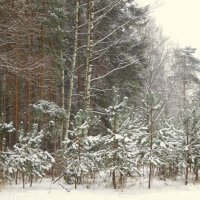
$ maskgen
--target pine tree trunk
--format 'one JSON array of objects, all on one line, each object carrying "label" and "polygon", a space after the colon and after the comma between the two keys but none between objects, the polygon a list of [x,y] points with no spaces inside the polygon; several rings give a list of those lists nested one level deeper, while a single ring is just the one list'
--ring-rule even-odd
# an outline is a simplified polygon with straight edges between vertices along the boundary
[{"label": "pine tree trunk", "polygon": [[[117,132],[118,126],[118,122],[117,115],[114,116],[113,125],[113,130],[112,130],[115,135]],[[116,181],[116,177],[115,170],[113,170],[112,175],[112,180],[113,188],[115,189],[117,188]],[[113,144],[113,149],[118,149],[118,141],[115,137],[114,139]],[[118,164],[117,161],[117,159],[115,155],[113,157],[113,162],[115,166],[115,163]]]},{"label": "pine tree trunk", "polygon": [[[188,183],[189,168],[189,157],[190,157],[189,153],[189,149],[188,149],[186,153],[187,153],[186,158],[186,162],[185,177],[185,185],[189,184]],[[188,123],[188,119],[185,120],[185,124],[186,138],[186,144],[188,147],[189,148],[189,136]]]},{"label": "pine tree trunk", "polygon": [[195,174],[195,181],[198,181],[199,179],[198,167],[197,169],[196,167]]},{"label": "pine tree trunk", "polygon": [[62,64],[61,69],[62,67],[61,71],[62,69],[61,73],[61,77],[62,81],[61,79],[62,84],[61,93],[61,100],[62,98],[61,102],[62,100],[61,106],[64,110],[65,108],[65,69],[63,61],[63,53],[61,49],[61,55],[60,56],[62,61],[60,62],[62,62],[61,66]]},{"label": "pine tree trunk", "polygon": [[30,94],[30,83],[27,79],[26,84],[26,93],[27,105],[26,120],[26,131],[29,132],[30,130],[31,120],[29,106],[31,104],[31,100],[29,99],[31,99]]},{"label": "pine tree trunk", "polygon": [[185,175],[185,185],[189,184],[188,183],[188,175],[189,173],[188,166],[186,166]]},{"label": "pine tree trunk", "polygon": [[149,168],[149,173],[148,186],[149,190],[151,187],[151,183],[152,169],[152,163],[150,161]]},{"label": "pine tree trunk", "polygon": [[16,132],[15,139],[13,140],[16,140],[11,142],[14,144],[16,143],[18,138],[19,122],[19,78],[16,74],[15,79],[15,124]]},{"label": "pine tree trunk", "polygon": [[[40,55],[41,62],[40,71],[39,83],[40,91],[40,99],[43,99],[44,97],[44,88],[45,84],[44,75],[45,74],[44,71],[44,60],[43,62],[44,56],[44,29],[43,25],[41,25],[40,34],[40,46],[41,44]],[[42,0],[42,8],[43,6],[42,10],[44,11],[45,9],[44,4],[44,0]]]},{"label": "pine tree trunk", "polygon": [[40,54],[42,55],[40,55],[41,59],[40,74],[40,79],[39,83],[40,91],[40,99],[43,99],[44,97],[44,68],[43,64],[44,65],[43,61],[44,57],[44,38],[43,34],[44,30],[43,29],[43,25],[41,28],[40,38],[41,46],[40,52],[41,50]]},{"label": "pine tree trunk", "polygon": [[30,178],[30,187],[32,187],[33,179],[33,175],[31,173]]},{"label": "pine tree trunk", "polygon": [[0,84],[0,118],[3,112],[3,86],[4,84],[2,79],[2,84]]},{"label": "pine tree trunk", "polygon": [[77,174],[75,172],[75,189],[77,189]]},{"label": "pine tree trunk", "polygon": [[[78,78],[77,82],[77,86],[78,100],[78,107],[82,106],[81,105],[81,93],[83,92],[83,88],[82,73],[81,74],[82,70],[82,67],[80,63],[81,63],[80,61],[80,57],[78,60],[77,58],[77,67],[78,65],[77,74],[77,78]],[[79,8],[78,15],[78,27],[82,26],[81,25],[81,12]],[[81,46],[81,41],[79,38],[77,41],[77,48],[78,50]],[[81,33],[81,32],[78,28],[77,32],[78,30],[78,37]],[[79,4],[80,7],[81,5],[81,0],[78,0]]]},{"label": "pine tree trunk", "polygon": [[23,171],[22,173],[22,177],[23,189],[25,188],[25,175]]},{"label": "pine tree trunk", "polygon": [[[184,111],[185,113],[187,109],[186,108],[187,99],[186,98],[186,67],[184,64],[183,69],[184,67],[183,71],[184,69],[183,74],[183,105]],[[189,184],[188,183],[189,167],[189,149],[188,149],[186,153],[186,162],[185,177],[185,185]],[[189,133],[188,122],[188,118],[186,115],[186,118],[184,120],[184,125],[183,123],[185,131],[186,143],[187,147],[189,148]]]},{"label": "pine tree trunk", "polygon": [[[151,107],[149,115],[150,115],[149,124],[150,122],[149,127],[150,125],[149,130],[150,131],[148,131],[150,135],[150,157],[152,156],[153,142],[153,110],[152,110],[153,108]],[[150,160],[149,167],[149,174],[148,187],[150,190],[151,186],[152,172],[152,163]]]},{"label": "pine tree trunk", "polygon": [[17,186],[18,182],[18,171],[17,169],[15,176],[15,183]]},{"label": "pine tree trunk", "polygon": [[112,184],[114,189],[118,188],[116,186],[116,177],[115,170],[113,170],[112,175]]},{"label": "pine tree trunk", "polygon": [[[61,79],[62,84],[61,93],[62,103],[61,103],[62,105],[61,106],[64,110],[65,108],[65,69],[63,61],[63,53],[61,49],[61,60],[62,64],[61,69],[62,67],[61,71],[62,69],[61,74],[62,74],[61,77],[62,81]],[[59,137],[60,137],[59,140],[59,144],[61,148],[62,146],[62,142],[65,137],[66,127],[64,121],[63,124],[63,128],[62,132]]]},{"label": "pine tree trunk", "polygon": [[[189,148],[186,153],[187,153],[186,156],[186,162],[185,177],[185,185],[189,184],[188,183],[189,169],[189,160],[190,154],[189,156],[190,152],[189,154]],[[189,138],[188,125],[188,121],[186,118],[185,124],[186,138],[186,145],[189,146]]]},{"label": "pine tree trunk", "polygon": [[120,171],[120,176],[119,180],[120,188],[123,189],[124,187],[124,177],[122,173]]}]

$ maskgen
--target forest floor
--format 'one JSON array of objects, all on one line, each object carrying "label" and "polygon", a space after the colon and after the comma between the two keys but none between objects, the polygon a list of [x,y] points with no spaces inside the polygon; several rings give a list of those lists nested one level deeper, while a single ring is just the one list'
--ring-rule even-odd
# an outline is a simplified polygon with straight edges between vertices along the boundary
[{"label": "forest floor", "polygon": [[80,186],[75,190],[72,185],[67,185],[66,187],[71,190],[68,192],[59,185],[58,183],[52,184],[50,180],[44,180],[41,182],[35,183],[31,188],[27,186],[24,190],[21,185],[7,185],[0,189],[0,200],[103,200],[115,200],[119,199],[132,200],[176,200],[199,200],[200,196],[200,184],[193,184],[191,183],[186,186],[182,182],[178,181],[154,181],[152,185],[152,189],[147,189],[146,184],[139,183],[136,185],[127,188],[122,191],[121,189],[115,190],[109,188],[101,187],[97,185],[93,186],[89,189]]}]

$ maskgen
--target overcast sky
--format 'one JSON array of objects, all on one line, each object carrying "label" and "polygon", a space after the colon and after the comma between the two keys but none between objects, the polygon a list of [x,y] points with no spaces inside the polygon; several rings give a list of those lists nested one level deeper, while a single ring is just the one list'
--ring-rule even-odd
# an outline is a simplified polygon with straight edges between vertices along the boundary
[{"label": "overcast sky", "polygon": [[163,33],[171,38],[171,40],[180,44],[180,46],[187,46],[189,45],[198,49],[198,55],[200,58],[200,0],[138,0],[138,2],[140,2],[144,4],[149,4],[157,2],[160,6],[158,6],[152,14],[156,19],[157,24],[162,26],[163,28]]}]

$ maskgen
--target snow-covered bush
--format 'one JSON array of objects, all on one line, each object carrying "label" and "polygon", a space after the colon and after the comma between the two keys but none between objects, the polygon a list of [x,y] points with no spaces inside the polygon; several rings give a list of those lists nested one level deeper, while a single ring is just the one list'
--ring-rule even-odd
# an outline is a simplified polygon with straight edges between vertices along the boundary
[{"label": "snow-covered bush", "polygon": [[52,118],[61,120],[66,118],[66,111],[62,108],[61,108],[53,102],[50,102],[45,100],[41,100],[32,105],[33,109],[36,113],[36,115],[40,115],[47,114]]},{"label": "snow-covered bush", "polygon": [[[41,177],[45,175],[45,172],[51,168],[53,163],[54,163],[54,159],[47,151],[43,151],[41,148],[43,136],[43,132],[42,131],[38,132],[38,125],[34,123],[32,131],[25,136],[22,131],[19,138],[19,142],[14,145],[13,150],[11,150],[7,149],[6,151],[2,152],[1,159],[3,166],[4,173],[8,176],[12,174],[18,175],[19,173],[22,177],[23,181],[23,188],[25,185],[25,176],[28,176],[30,180],[30,184],[32,185],[32,181],[33,177]],[[17,178],[16,176],[16,180],[17,182]]]},{"label": "snow-covered bush", "polygon": [[66,113],[65,109],[62,108],[57,105],[53,102],[50,102],[45,100],[41,100],[32,105],[34,116],[35,119],[38,124],[40,124],[40,130],[43,130],[44,135],[46,142],[47,140],[46,145],[48,149],[52,152],[56,150],[61,144],[63,137],[64,126],[66,118]]},{"label": "snow-covered bush", "polygon": [[[5,141],[6,134],[10,134],[14,132],[16,130],[13,125],[13,122],[7,123],[4,122],[4,118],[3,113],[0,118],[0,157],[5,149],[6,145],[6,139]],[[4,167],[4,163],[3,162],[2,163],[0,158],[0,160],[0,181],[4,181],[2,180],[5,179]]]},{"label": "snow-covered bush", "polygon": [[0,123],[0,151],[2,150],[3,146],[3,139],[5,138],[6,134],[8,134],[12,133],[16,130],[13,125],[13,122],[7,123],[3,122],[3,120],[1,120]]}]

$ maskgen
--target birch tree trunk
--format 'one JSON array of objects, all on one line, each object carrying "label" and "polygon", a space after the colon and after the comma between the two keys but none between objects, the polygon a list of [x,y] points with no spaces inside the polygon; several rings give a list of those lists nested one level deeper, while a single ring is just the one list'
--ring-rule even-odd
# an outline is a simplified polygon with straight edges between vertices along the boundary
[{"label": "birch tree trunk", "polygon": [[85,109],[87,112],[90,108],[91,96],[91,76],[92,68],[93,52],[94,40],[93,42],[94,28],[94,0],[88,0],[88,22],[87,39],[87,58],[86,62],[85,77]]},{"label": "birch tree trunk", "polygon": [[[70,82],[68,97],[67,106],[66,108],[67,112],[66,127],[66,131],[68,131],[70,123],[70,118],[72,102],[73,95],[74,81],[74,75],[76,66],[77,56],[78,37],[78,32],[79,16],[80,0],[77,0],[76,3],[76,10],[75,25],[74,42],[74,48],[72,60],[71,73],[69,82]],[[65,136],[65,132],[63,135],[63,139],[64,139],[66,135]]]}]

